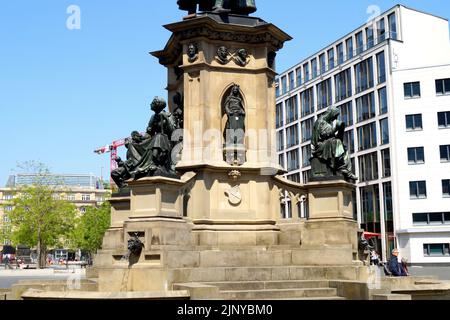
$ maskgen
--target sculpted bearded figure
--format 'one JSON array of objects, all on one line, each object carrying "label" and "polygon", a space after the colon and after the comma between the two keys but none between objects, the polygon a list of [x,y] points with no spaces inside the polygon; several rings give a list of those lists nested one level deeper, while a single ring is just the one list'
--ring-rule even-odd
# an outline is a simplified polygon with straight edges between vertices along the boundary
[{"label": "sculpted bearded figure", "polygon": [[189,12],[189,14],[194,14],[197,9],[197,4],[199,7],[199,11],[211,11],[217,13],[226,13],[242,15],[248,15],[255,12],[257,10],[255,0],[178,0],[177,3],[180,10],[184,10]]}]

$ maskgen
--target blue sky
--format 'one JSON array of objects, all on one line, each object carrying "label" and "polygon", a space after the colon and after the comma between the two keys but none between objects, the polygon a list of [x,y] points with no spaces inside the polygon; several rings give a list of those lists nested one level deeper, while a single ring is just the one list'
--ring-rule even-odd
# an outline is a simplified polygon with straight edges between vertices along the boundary
[{"label": "blue sky", "polygon": [[[131,0],[127,1],[85,0],[20,0],[6,1],[0,2],[0,186],[5,185],[8,176],[20,161],[36,160],[47,164],[52,171],[59,173],[92,173],[108,177],[109,155],[95,155],[93,150],[114,140],[128,136],[132,130],[144,130],[150,116],[149,104],[155,95],[166,97],[166,71],[148,52],[162,49],[170,35],[161,25],[180,20],[185,13],[177,9],[176,0]],[[399,2],[384,0],[332,0],[314,1],[286,0],[280,1],[256,0],[258,11],[255,15],[275,24],[295,39],[286,44],[277,57],[277,69],[281,72],[366,22],[373,12],[367,12],[368,6],[377,5],[383,12]],[[450,0],[405,0],[401,4],[444,17],[450,18]],[[81,8],[81,30],[66,29],[67,8],[73,4]]]}]

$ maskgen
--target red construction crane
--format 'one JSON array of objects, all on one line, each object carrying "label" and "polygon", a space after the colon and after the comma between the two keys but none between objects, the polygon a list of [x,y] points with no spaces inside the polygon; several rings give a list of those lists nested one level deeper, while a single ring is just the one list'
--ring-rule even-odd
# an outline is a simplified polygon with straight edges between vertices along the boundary
[{"label": "red construction crane", "polygon": [[[99,154],[110,153],[110,172],[111,172],[117,168],[117,164],[115,160],[117,159],[118,155],[118,148],[124,145],[127,138],[126,138],[114,141],[109,145],[94,150],[95,153]],[[110,182],[112,186],[114,182],[111,177],[110,178]]]}]

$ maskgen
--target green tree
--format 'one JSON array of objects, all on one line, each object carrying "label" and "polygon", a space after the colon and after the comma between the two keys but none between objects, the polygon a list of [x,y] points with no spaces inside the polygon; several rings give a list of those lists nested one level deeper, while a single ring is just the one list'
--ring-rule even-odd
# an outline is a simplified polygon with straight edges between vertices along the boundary
[{"label": "green tree", "polygon": [[111,209],[109,202],[105,202],[99,207],[90,207],[86,208],[86,212],[80,217],[77,220],[76,226],[73,231],[70,238],[72,247],[87,251],[91,257],[101,246],[104,235],[110,225]]},{"label": "green tree", "polygon": [[49,248],[63,243],[74,227],[76,212],[76,207],[67,201],[58,199],[61,191],[61,183],[58,183],[44,164],[31,161],[19,166],[17,166],[26,172],[33,174],[29,185],[21,186],[16,187],[13,199],[7,202],[5,206],[12,206],[13,210],[8,215],[11,221],[11,237],[13,244],[21,244],[37,248],[38,260],[38,268],[45,267],[47,250]]},{"label": "green tree", "polygon": [[37,247],[38,261],[38,268],[45,267],[47,250],[49,247],[59,245],[64,242],[64,238],[68,236],[74,226],[76,210],[74,205],[66,201],[58,199],[55,195],[55,191],[48,186],[35,184],[18,189],[14,198],[10,202],[13,208],[9,215],[12,227],[11,237],[14,244],[23,244],[32,247]]}]

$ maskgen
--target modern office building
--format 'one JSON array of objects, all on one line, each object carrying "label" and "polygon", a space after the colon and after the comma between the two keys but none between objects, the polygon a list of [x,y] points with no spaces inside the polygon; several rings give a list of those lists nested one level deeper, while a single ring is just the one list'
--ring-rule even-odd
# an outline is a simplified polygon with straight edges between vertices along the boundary
[{"label": "modern office building", "polygon": [[38,180],[42,183],[48,183],[48,185],[54,187],[55,193],[55,197],[66,200],[75,204],[80,214],[84,213],[89,206],[97,206],[101,204],[110,197],[111,191],[104,188],[101,179],[89,174],[65,174],[55,175],[53,174],[45,176],[33,174],[16,174],[9,177],[6,187],[0,189],[0,247],[5,244],[9,244],[10,240],[4,236],[11,227],[8,212],[14,209],[6,204],[14,197],[17,190],[22,186],[30,185],[34,183]]},{"label": "modern office building", "polygon": [[[330,106],[340,107],[341,119],[347,125],[345,141],[352,160],[354,170],[359,179],[355,196],[356,207],[355,214],[363,229],[377,239],[377,247],[385,260],[389,258],[390,250],[394,247],[400,248],[400,255],[413,264],[436,263],[450,263],[450,45],[448,20],[403,6],[399,4],[279,75],[277,82],[276,120],[279,162],[288,171],[287,178],[294,181],[304,183],[308,182],[311,151],[311,136],[314,121]],[[286,219],[292,216],[288,201],[284,213]]]}]

